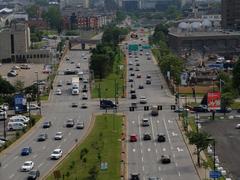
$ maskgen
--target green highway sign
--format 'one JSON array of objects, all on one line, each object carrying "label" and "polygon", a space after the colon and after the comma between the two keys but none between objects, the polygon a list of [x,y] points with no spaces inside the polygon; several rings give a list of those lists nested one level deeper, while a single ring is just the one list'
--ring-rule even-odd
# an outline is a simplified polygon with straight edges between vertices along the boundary
[{"label": "green highway sign", "polygon": [[128,51],[138,51],[138,44],[129,44],[128,47]]}]

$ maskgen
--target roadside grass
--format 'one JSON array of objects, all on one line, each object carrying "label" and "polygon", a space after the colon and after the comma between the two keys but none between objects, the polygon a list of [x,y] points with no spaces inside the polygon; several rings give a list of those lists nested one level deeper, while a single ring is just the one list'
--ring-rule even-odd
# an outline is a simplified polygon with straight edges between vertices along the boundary
[{"label": "roadside grass", "polygon": [[47,45],[47,41],[42,41],[38,42],[34,42],[33,45],[33,49],[38,49],[43,47]]},{"label": "roadside grass", "polygon": [[[121,97],[124,96],[124,92],[125,86],[124,81],[125,75],[124,56],[122,52],[121,53],[119,56],[119,52],[115,57],[115,59],[113,67],[113,72],[109,74],[106,78],[101,80],[96,78],[92,89],[92,97],[95,98],[99,98],[100,94],[101,96],[101,98],[114,98],[115,96],[115,87],[116,89],[116,95],[117,97]],[[120,68],[121,66],[121,70]]]},{"label": "roadside grass", "polygon": [[231,108],[234,109],[240,109],[240,102],[236,102],[235,100],[235,102],[231,104]]},{"label": "roadside grass", "polygon": [[[120,179],[120,163],[121,143],[120,139],[122,130],[122,116],[111,114],[97,116],[95,122],[94,126],[91,132],[85,140],[72,151],[60,165],[56,170],[60,170],[62,177],[58,180],[65,179],[74,179],[89,180],[91,179],[90,175],[97,174],[97,179],[100,180],[114,179],[115,180]],[[108,170],[100,170],[100,166],[101,162],[108,162]],[[53,173],[46,179],[50,180],[54,180]]]}]

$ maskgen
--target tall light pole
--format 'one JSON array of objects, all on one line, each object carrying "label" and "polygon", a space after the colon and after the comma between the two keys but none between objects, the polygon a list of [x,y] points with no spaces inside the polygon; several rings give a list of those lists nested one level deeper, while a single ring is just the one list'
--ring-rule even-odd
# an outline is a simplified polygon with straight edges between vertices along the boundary
[{"label": "tall light pole", "polygon": [[[40,115],[41,113],[41,105],[39,93],[39,83],[38,72],[35,72],[37,80],[37,103],[40,108],[39,109]],[[29,106],[29,108],[30,108],[30,107]]]}]

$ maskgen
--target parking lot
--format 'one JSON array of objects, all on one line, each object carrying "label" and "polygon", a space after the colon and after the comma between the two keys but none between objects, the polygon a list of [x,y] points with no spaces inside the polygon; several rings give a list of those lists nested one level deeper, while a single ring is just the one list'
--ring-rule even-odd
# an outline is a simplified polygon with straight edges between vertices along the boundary
[{"label": "parking lot", "polygon": [[240,138],[239,133],[240,135],[240,129],[236,129],[235,127],[240,121],[239,117],[238,119],[228,119],[211,121],[207,121],[207,122],[202,124],[202,126],[203,130],[207,132],[213,136],[216,140],[216,155],[218,155],[220,162],[220,166],[227,170],[227,173],[233,178],[231,179],[240,180],[240,174],[239,170],[240,158],[239,154],[240,150]]},{"label": "parking lot", "polygon": [[37,74],[34,72],[38,72],[38,79],[41,80],[46,79],[48,75],[43,73],[42,72],[44,65],[45,64],[30,64],[31,68],[29,69],[21,69],[17,70],[18,75],[15,77],[9,77],[7,76],[8,72],[10,72],[13,66],[18,66],[18,67],[22,64],[9,63],[11,64],[2,64],[0,67],[0,75],[5,78],[7,78],[7,79],[10,83],[14,85],[17,80],[23,81],[25,87],[30,86],[33,82],[37,80]]}]

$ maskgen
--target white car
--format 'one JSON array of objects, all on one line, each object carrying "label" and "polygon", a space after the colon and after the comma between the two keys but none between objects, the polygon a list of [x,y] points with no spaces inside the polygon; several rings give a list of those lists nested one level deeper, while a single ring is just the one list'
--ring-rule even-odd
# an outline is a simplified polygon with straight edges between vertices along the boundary
[{"label": "white car", "polygon": [[240,129],[240,124],[238,124],[234,127],[237,129]]},{"label": "white car", "polygon": [[88,98],[88,97],[87,93],[83,93],[82,96],[82,97],[83,100],[87,100]]},{"label": "white car", "polygon": [[20,67],[16,65],[12,67],[12,70],[19,70],[20,68]]},{"label": "white car", "polygon": [[34,167],[34,162],[32,161],[25,161],[23,165],[21,167],[21,171],[25,171],[26,172],[32,170]]},{"label": "white car", "polygon": [[62,93],[61,89],[57,89],[56,91],[56,95],[61,95]]},{"label": "white car", "polygon": [[141,96],[140,99],[140,104],[146,104],[147,102],[147,100],[145,96]]},{"label": "white car", "polygon": [[77,63],[76,66],[76,68],[80,68],[80,63]]},{"label": "white car", "polygon": [[4,103],[5,104],[0,105],[0,109],[2,109],[6,111],[10,109],[9,108],[8,104]]},{"label": "white car", "polygon": [[30,110],[28,109],[32,110],[37,110],[41,108],[37,105],[35,104],[30,104],[30,108],[28,104],[27,109]]},{"label": "white car", "polygon": [[58,159],[62,157],[62,150],[60,149],[55,149],[51,155],[50,158],[53,159]]},{"label": "white car", "polygon": [[83,81],[83,83],[88,83],[88,79],[84,78]]},{"label": "white car", "polygon": [[61,140],[63,137],[63,133],[61,132],[57,132],[54,137],[55,140]]}]

